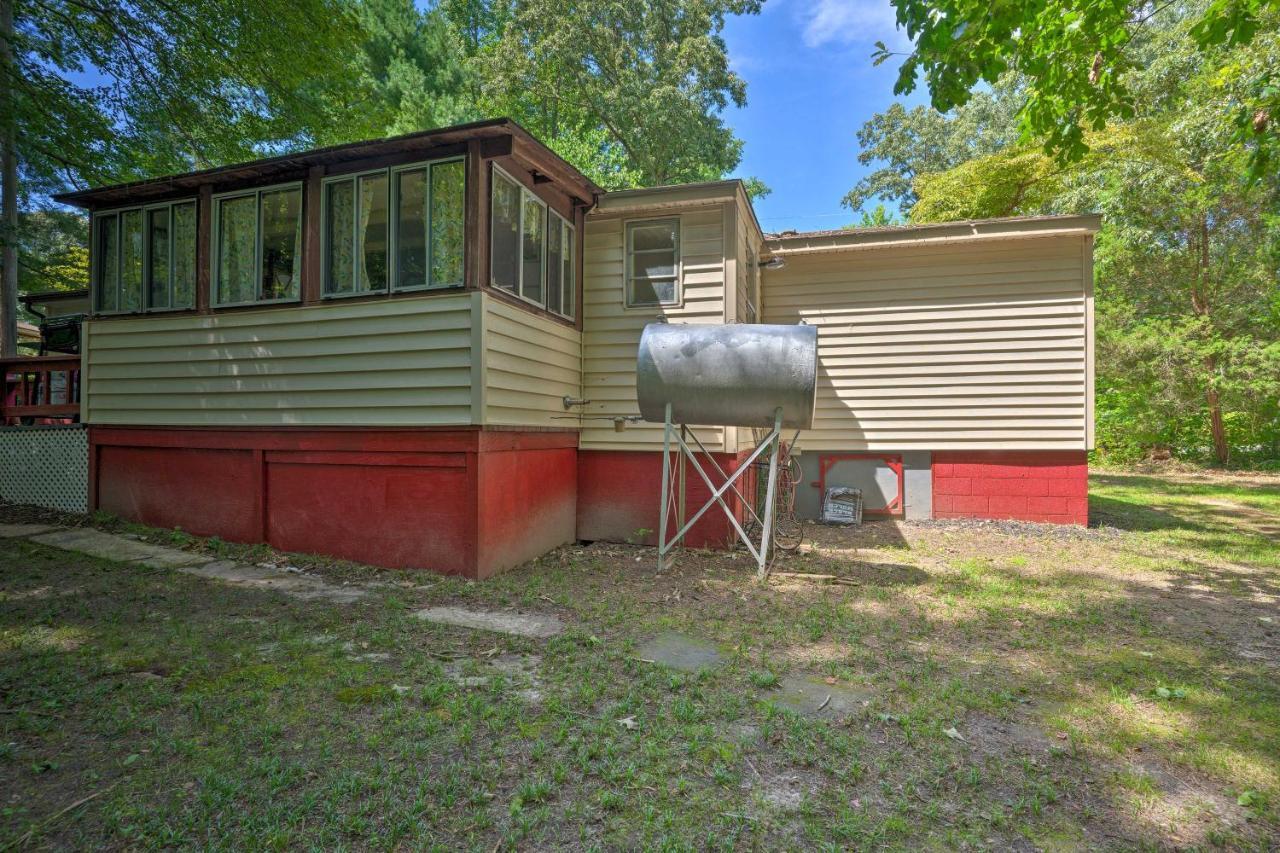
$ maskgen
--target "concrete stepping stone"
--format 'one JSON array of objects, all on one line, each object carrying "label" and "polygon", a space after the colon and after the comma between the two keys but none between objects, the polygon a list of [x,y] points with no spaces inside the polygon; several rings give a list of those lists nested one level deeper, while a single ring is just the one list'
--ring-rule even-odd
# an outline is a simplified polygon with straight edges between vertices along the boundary
[{"label": "concrete stepping stone", "polygon": [[155,545],[89,528],[73,528],[32,536],[30,540],[54,547],[85,553],[95,557],[121,562],[138,563],[153,568],[171,568],[209,561],[207,556]]},{"label": "concrete stepping stone", "polygon": [[19,538],[32,536],[60,529],[56,526],[52,525],[29,523],[0,523],[0,538]]},{"label": "concrete stepping stone", "polygon": [[776,704],[803,716],[814,718],[831,718],[848,716],[857,712],[872,696],[871,692],[837,684],[828,684],[822,679],[810,676],[788,676],[782,679],[777,690],[769,698]]},{"label": "concrete stepping stone", "polygon": [[222,581],[233,585],[276,590],[303,600],[326,600],[338,603],[351,603],[367,593],[361,587],[333,585],[317,577],[225,561],[212,560],[206,555],[155,545],[89,528],[73,528],[31,536],[31,541],[118,562],[133,563],[155,569],[175,569],[184,573]]},{"label": "concrete stepping stone", "polygon": [[700,639],[675,632],[664,632],[639,645],[638,656],[644,660],[662,664],[681,671],[693,672],[717,666],[723,661],[723,657],[713,644]]},{"label": "concrete stepping stone", "polygon": [[189,565],[177,567],[183,573],[222,581],[232,585],[275,590],[303,600],[324,600],[344,604],[351,603],[363,597],[367,592],[358,586],[340,586],[329,583],[317,577],[236,563],[232,561],[215,561],[193,566]]},{"label": "concrete stepping stone", "polygon": [[562,632],[564,627],[561,621],[553,615],[539,614],[520,614],[501,611],[489,611],[447,606],[427,608],[412,614],[417,618],[429,622],[539,639],[549,638]]}]

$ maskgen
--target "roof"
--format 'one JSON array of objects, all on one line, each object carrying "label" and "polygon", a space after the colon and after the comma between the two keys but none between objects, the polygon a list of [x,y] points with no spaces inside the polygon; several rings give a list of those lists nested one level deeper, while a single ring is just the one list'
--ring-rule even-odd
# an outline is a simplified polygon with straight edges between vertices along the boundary
[{"label": "roof", "polygon": [[296,172],[307,167],[337,163],[354,159],[399,153],[433,146],[509,135],[537,146],[563,176],[593,195],[603,193],[602,189],[513,120],[506,118],[497,118],[378,139],[340,144],[218,167],[65,193],[54,196],[55,201],[84,208],[110,202],[130,201],[155,197],[212,183],[230,183]]},{"label": "roof", "polygon": [[992,239],[1008,239],[1097,233],[1101,224],[1101,216],[1097,214],[1013,217],[913,225],[839,229],[804,232],[787,231],[765,235],[770,250],[777,253],[795,253],[852,250],[892,244]]},{"label": "roof", "polygon": [[723,180],[698,182],[610,191],[599,198],[595,211],[601,214],[629,212],[636,209],[655,210],[726,201],[736,198],[747,211],[758,234],[764,236],[744,183],[741,179],[734,178]]}]

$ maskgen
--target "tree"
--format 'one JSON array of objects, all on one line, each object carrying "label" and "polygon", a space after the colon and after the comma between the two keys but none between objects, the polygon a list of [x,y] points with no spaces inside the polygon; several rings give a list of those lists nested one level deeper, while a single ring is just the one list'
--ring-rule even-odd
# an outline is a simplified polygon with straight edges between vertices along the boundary
[{"label": "tree", "polygon": [[[1151,3],[1146,0],[1083,4],[1075,0],[1037,0],[993,5],[985,0],[894,0],[898,21],[914,44],[901,66],[894,93],[909,94],[922,76],[929,90],[933,106],[944,113],[968,102],[979,82],[994,85],[1010,71],[1027,79],[1027,96],[1018,113],[1024,140],[1037,139],[1060,162],[1081,158],[1087,149],[1086,131],[1101,131],[1108,122],[1133,118],[1141,103],[1129,81],[1132,72],[1142,67],[1136,46],[1153,24],[1163,18],[1185,18],[1189,43],[1207,61],[1223,59],[1223,49],[1249,45],[1270,16],[1280,10],[1280,0],[1205,0],[1201,2]],[[1238,100],[1232,106],[1233,143],[1250,151],[1249,164],[1255,178],[1264,175],[1280,141],[1280,68],[1263,62],[1230,70],[1218,64],[1205,69],[1241,74]],[[878,65],[893,54],[880,42],[874,57]]]},{"label": "tree", "polygon": [[733,170],[740,160],[742,143],[723,122],[721,112],[730,104],[745,105],[745,82],[729,68],[726,46],[720,34],[727,14],[757,14],[762,0],[502,0],[446,0],[443,7],[470,42],[480,103],[495,112],[510,114],[606,188],[715,179]]},{"label": "tree", "polygon": [[893,103],[884,113],[876,114],[859,129],[857,136],[860,147],[858,161],[865,166],[879,161],[885,164],[862,179],[842,200],[843,205],[858,211],[873,199],[896,203],[904,215],[916,201],[913,182],[919,176],[949,170],[975,157],[993,153],[1016,141],[1019,134],[1013,117],[1022,101],[1021,90],[1009,79],[992,91],[978,93],[948,116],[924,105],[908,109],[900,103]]},{"label": "tree", "polygon": [[[0,27],[4,49],[0,63],[0,121],[3,125],[5,282],[17,280],[18,210],[36,208],[48,194],[67,188],[168,173],[244,159],[306,143],[324,143],[360,105],[358,75],[330,74],[334,63],[357,53],[360,29],[343,0],[198,0],[175,4],[166,0],[2,0],[5,13],[12,13],[12,27]],[[1,329],[10,329],[16,315],[15,292],[0,294]],[[12,351],[12,338],[3,333],[5,350]]]},{"label": "tree", "polygon": [[[1132,119],[1083,136],[1089,152],[1077,161],[1065,164],[1032,145],[1014,145],[915,181],[916,202],[909,216],[916,222],[1041,213],[1101,212],[1105,220],[1097,255],[1100,404],[1123,405],[1137,432],[1155,444],[1205,437],[1217,462],[1227,463],[1232,444],[1253,444],[1270,428],[1264,414],[1280,390],[1280,177],[1271,173],[1249,183],[1241,180],[1249,153],[1237,146],[1232,105],[1243,76],[1222,72],[1257,62],[1280,64],[1280,26],[1258,36],[1249,48],[1219,49],[1206,58],[1194,38],[1193,20],[1160,27],[1141,47],[1142,66],[1124,81],[1143,106]],[[1207,428],[1203,432],[1185,426],[1195,414]],[[1099,444],[1114,440],[1103,421]],[[1233,417],[1240,431],[1232,441]]]}]

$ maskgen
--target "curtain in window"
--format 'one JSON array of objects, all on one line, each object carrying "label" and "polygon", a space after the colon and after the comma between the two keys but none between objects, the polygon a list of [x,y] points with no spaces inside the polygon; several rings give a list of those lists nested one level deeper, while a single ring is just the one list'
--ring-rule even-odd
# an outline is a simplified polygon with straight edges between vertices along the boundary
[{"label": "curtain in window", "polygon": [[397,173],[397,287],[402,288],[419,287],[427,284],[427,246],[426,241],[427,193],[427,169],[415,169]]},{"label": "curtain in window", "polygon": [[173,243],[174,263],[173,308],[192,308],[195,304],[196,264],[196,207],[194,203],[186,203],[173,206]]},{"label": "curtain in window", "polygon": [[102,311],[114,311],[118,309],[119,299],[119,268],[118,264],[119,236],[119,221],[117,216],[109,215],[98,219],[98,253],[95,260],[98,292],[98,309]]},{"label": "curtain in window", "polygon": [[299,294],[300,285],[298,273],[301,259],[301,189],[288,189],[261,193],[262,221],[262,254],[260,299],[267,300],[296,298]]},{"label": "curtain in window", "polygon": [[219,204],[218,253],[218,302],[226,304],[254,301],[255,297],[256,259],[257,205],[255,196],[250,195],[241,197],[221,200]]},{"label": "curtain in window", "polygon": [[170,254],[171,242],[170,209],[166,207],[148,211],[149,266],[148,275],[148,308],[165,308],[170,306]]},{"label": "curtain in window", "polygon": [[352,180],[326,184],[326,232],[327,251],[325,293],[346,293],[352,291],[354,276],[353,245],[354,191]]},{"label": "curtain in window", "polygon": [[431,273],[431,284],[436,286],[461,284],[463,279],[465,183],[465,170],[463,161],[453,161],[433,165],[431,169],[430,219]]},{"label": "curtain in window", "polygon": [[360,278],[356,289],[361,292],[386,289],[388,277],[388,177],[384,174],[360,177],[359,181],[360,193],[359,219],[357,232],[360,240]]},{"label": "curtain in window", "polygon": [[141,310],[143,303],[144,224],[142,210],[131,210],[122,214],[121,277],[122,285],[120,311],[136,311]]}]

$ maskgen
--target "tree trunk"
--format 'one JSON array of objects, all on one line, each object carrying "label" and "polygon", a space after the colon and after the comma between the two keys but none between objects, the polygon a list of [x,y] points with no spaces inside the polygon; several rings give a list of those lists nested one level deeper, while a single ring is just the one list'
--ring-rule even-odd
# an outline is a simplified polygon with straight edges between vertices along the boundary
[{"label": "tree trunk", "polygon": [[[1211,384],[1206,392],[1206,402],[1208,410],[1215,460],[1221,465],[1226,465],[1229,460],[1229,446],[1226,435],[1218,391]],[[1211,383],[1216,372],[1216,362],[1212,359],[1208,359],[1205,366]]]},{"label": "tree trunk", "polygon": [[12,46],[13,32],[13,0],[0,0],[0,101],[0,120],[3,124],[2,138],[0,138],[0,182],[4,186],[0,200],[0,240],[3,244],[0,280],[0,356],[7,357],[17,355],[17,259],[18,221],[16,129],[12,77],[15,65]]}]

